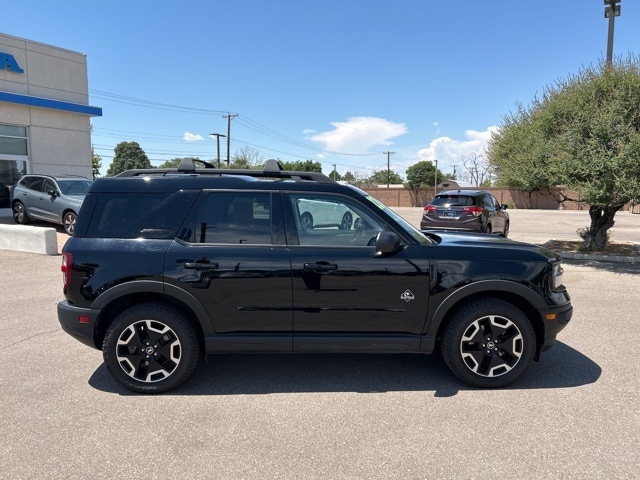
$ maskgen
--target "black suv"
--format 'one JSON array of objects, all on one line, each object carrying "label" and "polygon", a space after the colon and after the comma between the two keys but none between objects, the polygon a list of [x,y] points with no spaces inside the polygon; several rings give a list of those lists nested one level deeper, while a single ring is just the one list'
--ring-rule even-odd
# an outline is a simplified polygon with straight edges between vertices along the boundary
[{"label": "black suv", "polygon": [[[185,381],[203,354],[285,352],[432,353],[439,347],[448,366],[463,381],[476,387],[501,387],[517,379],[540,353],[553,345],[557,334],[571,318],[572,308],[562,278],[560,256],[542,248],[497,237],[423,233],[364,191],[337,183],[320,173],[282,171],[278,162],[269,160],[264,170],[224,170],[194,167],[192,159],[185,159],[178,169],[135,170],[95,181],[82,206],[74,234],[64,245],[62,260],[65,300],[58,304],[58,318],[64,330],[85,344],[101,350],[111,376],[130,390],[147,393],[167,391]],[[351,222],[305,223],[301,217],[310,206],[349,215]]]}]

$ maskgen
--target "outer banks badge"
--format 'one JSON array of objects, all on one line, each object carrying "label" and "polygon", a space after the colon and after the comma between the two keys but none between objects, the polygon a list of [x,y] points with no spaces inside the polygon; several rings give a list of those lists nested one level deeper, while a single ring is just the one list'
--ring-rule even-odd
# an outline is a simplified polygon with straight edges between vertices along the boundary
[{"label": "outer banks badge", "polygon": [[401,294],[400,298],[406,302],[410,302],[410,301],[415,299],[415,297],[413,293],[409,290],[407,289]]}]

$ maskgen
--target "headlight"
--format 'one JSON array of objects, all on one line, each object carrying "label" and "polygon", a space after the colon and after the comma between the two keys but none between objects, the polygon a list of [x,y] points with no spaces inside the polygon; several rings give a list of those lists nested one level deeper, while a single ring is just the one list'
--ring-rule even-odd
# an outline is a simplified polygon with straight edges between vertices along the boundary
[{"label": "headlight", "polygon": [[550,286],[552,291],[557,291],[563,284],[563,275],[564,271],[561,264],[559,262],[553,264],[551,274],[551,284]]}]

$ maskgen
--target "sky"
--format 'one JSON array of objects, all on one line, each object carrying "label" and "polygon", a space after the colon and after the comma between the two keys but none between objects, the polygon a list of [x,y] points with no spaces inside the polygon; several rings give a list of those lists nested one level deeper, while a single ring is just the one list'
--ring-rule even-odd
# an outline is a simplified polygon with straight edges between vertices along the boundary
[{"label": "sky", "polygon": [[[349,171],[360,179],[389,167],[405,179],[407,168],[420,161],[438,161],[438,169],[444,173],[463,173],[463,158],[483,155],[488,140],[509,113],[544,93],[544,89],[606,59],[608,29],[603,0],[559,0],[551,3],[538,0],[393,0],[202,0],[176,1],[162,0],[58,1],[2,2],[3,33],[87,54],[90,105],[103,109],[103,116],[91,118],[93,151],[102,157],[103,175],[112,160],[117,143],[137,141],[155,166],[173,158],[191,156],[215,162],[218,153],[215,132],[226,136],[230,127],[231,157],[240,152],[287,161],[309,160],[321,162],[324,173]],[[621,15],[615,19],[614,58],[623,58],[640,53],[640,4],[635,0],[621,0]],[[220,137],[220,157],[226,160],[228,139]]]}]

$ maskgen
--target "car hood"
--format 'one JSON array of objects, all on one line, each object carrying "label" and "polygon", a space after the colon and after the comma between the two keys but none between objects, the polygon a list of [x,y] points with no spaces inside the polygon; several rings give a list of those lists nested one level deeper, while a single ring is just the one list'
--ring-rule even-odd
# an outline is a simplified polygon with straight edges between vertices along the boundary
[{"label": "car hood", "polygon": [[560,260],[560,255],[546,248],[536,245],[512,240],[494,235],[460,232],[447,232],[422,230],[422,233],[435,242],[431,256],[436,252],[441,252],[435,256],[446,258],[461,258],[480,257],[485,260],[503,261],[508,260],[536,260],[541,261]]}]

